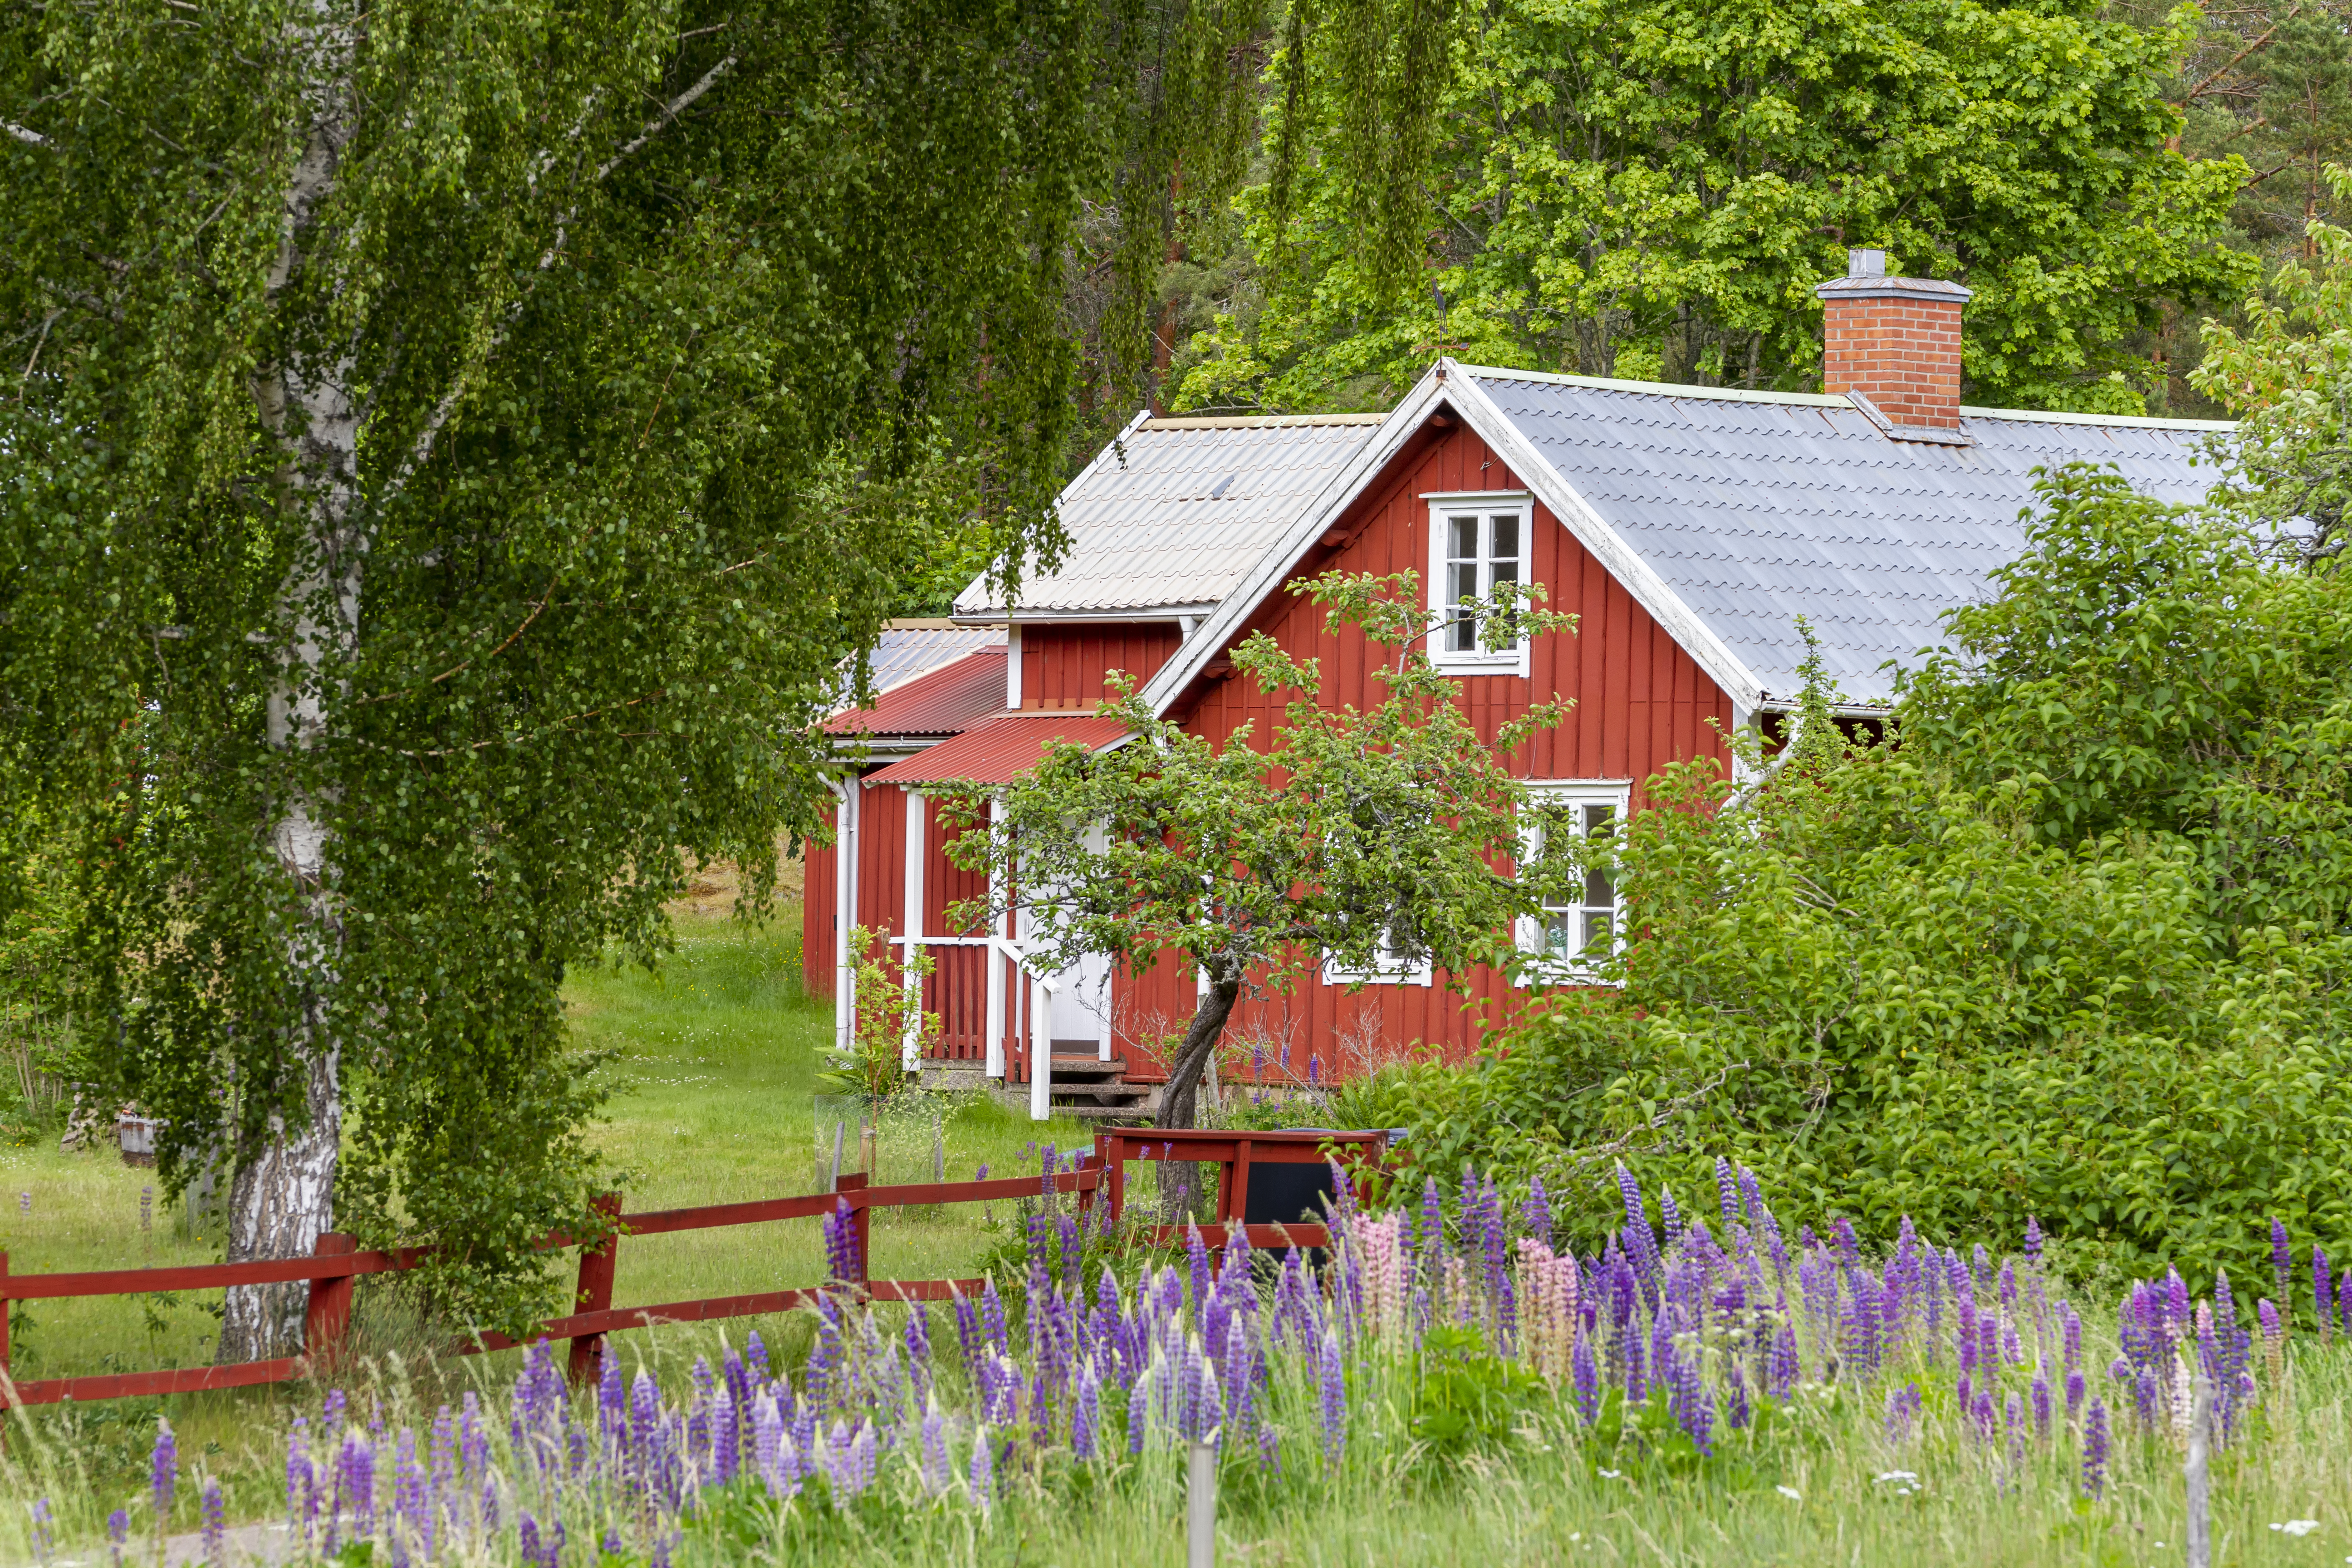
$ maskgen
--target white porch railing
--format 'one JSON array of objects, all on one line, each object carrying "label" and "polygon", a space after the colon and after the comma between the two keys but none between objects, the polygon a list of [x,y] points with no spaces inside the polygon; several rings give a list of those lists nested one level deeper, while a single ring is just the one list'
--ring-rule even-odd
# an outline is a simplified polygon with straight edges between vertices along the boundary
[{"label": "white porch railing", "polygon": [[[1052,1058],[1051,1000],[1062,988],[1057,977],[1034,971],[1021,944],[999,935],[977,936],[903,936],[891,939],[892,944],[910,952],[913,947],[936,948],[985,947],[989,952],[984,1032],[984,1074],[1001,1080],[1005,1075],[1009,1042],[1021,1035],[1020,1008],[1007,984],[1014,975],[1026,984],[1026,1016],[1030,1072],[1030,1110],[1033,1121],[1049,1120]],[[902,1044],[902,1064],[908,1072],[917,1069],[920,1011],[919,977],[910,972],[906,974],[908,1029]],[[1101,1046],[1101,1060],[1110,1059],[1108,1041]]]}]

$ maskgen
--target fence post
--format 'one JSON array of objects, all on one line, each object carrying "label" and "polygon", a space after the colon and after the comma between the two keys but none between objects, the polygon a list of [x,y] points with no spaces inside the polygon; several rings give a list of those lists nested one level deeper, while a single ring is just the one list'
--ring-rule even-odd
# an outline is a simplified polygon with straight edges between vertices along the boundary
[{"label": "fence post", "polygon": [[[608,1234],[597,1247],[582,1249],[574,1306],[575,1311],[603,1311],[611,1308],[616,1264],[618,1233]],[[572,1336],[569,1362],[569,1376],[574,1384],[582,1384],[596,1376],[604,1334],[600,1331]],[[618,1216],[621,1200],[617,1194],[604,1194],[593,1200],[594,1209],[609,1220]]]},{"label": "fence post", "polygon": [[[305,1355],[314,1374],[343,1361],[354,1289],[354,1279],[349,1275],[310,1279],[305,1326]],[[313,1257],[346,1257],[356,1250],[355,1239],[346,1233],[321,1232],[314,1244]]]},{"label": "fence post", "polygon": [[9,1268],[8,1253],[0,1249],[0,1378],[6,1378],[13,1393],[13,1368],[11,1363],[10,1321],[14,1302],[7,1290]]},{"label": "fence post", "polygon": [[[869,1255],[871,1212],[863,1203],[853,1203],[850,1211],[851,1229],[855,1256],[852,1261],[850,1277],[845,1282],[861,1297],[866,1295],[870,1277]],[[862,1192],[869,1184],[869,1177],[864,1173],[852,1173],[842,1177],[839,1190],[843,1192]]]}]

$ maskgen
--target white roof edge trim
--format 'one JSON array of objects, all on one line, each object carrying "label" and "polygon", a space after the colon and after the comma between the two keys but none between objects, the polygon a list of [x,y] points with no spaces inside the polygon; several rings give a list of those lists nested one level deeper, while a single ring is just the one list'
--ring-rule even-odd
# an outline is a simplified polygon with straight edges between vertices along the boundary
[{"label": "white roof edge trim", "polygon": [[1554,512],[1571,534],[1693,658],[1736,705],[1753,708],[1762,700],[1761,684],[1497,409],[1476,381],[1476,370],[1442,359],[1400,403],[1381,430],[1307,508],[1280,542],[1267,551],[1210,618],[1143,689],[1156,716],[1161,716],[1243,621],[1282,583],[1331,518],[1356,500],[1439,400],[1451,402],[1468,424],[1509,464],[1529,494]]},{"label": "white roof edge trim", "polygon": [[1716,400],[1846,408],[1853,406],[1844,395],[1762,391],[1591,377],[1566,374],[1465,365],[1458,367],[1465,374],[1498,381],[1522,381],[1698,400]]},{"label": "white roof edge trim", "polygon": [[959,625],[983,626],[1056,624],[1117,625],[1145,621],[1172,621],[1203,616],[1213,612],[1220,601],[1212,600],[1180,604],[1159,604],[1133,606],[1097,606],[1081,609],[1035,610],[998,605],[967,613],[969,623],[960,618]]},{"label": "white roof edge trim", "polygon": [[1433,405],[1445,396],[1449,383],[1440,379],[1453,363],[1442,359],[1400,402],[1374,434],[1296,517],[1288,528],[1234,585],[1216,609],[1142,689],[1155,717],[1164,717],[1167,710],[1231,636],[1234,629],[1286,577],[1311,542],[1326,529],[1328,518],[1353,501],[1421,423]]},{"label": "white roof edge trim", "polygon": [[2238,427],[2236,422],[2193,420],[2034,410],[2004,409],[1961,405],[1957,412],[1964,418],[1997,419],[2139,428],[2196,430],[2214,432],[2234,432]]},{"label": "white roof edge trim", "polygon": [[1540,452],[1537,451],[1492,402],[1473,374],[1464,375],[1464,395],[1456,400],[1469,420],[1579,542],[1698,664],[1737,706],[1756,707],[1764,694],[1759,680],[1619,534]]},{"label": "white roof edge trim", "polygon": [[1236,416],[1152,416],[1142,426],[1151,430],[1282,428],[1370,426],[1383,423],[1388,416],[1377,413]]}]

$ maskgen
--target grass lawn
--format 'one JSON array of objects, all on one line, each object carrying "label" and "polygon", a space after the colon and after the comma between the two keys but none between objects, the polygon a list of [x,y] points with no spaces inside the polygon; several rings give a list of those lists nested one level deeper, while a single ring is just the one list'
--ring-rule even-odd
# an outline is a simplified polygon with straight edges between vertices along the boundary
[{"label": "grass lawn", "polygon": [[[603,1073],[613,1098],[592,1142],[614,1170],[626,1210],[689,1206],[820,1191],[814,1072],[832,1032],[832,1002],[802,992],[795,909],[761,927],[745,927],[717,912],[678,911],[679,949],[656,973],[635,967],[578,973],[565,988],[570,1019],[581,1047],[612,1053]],[[17,1275],[219,1261],[217,1231],[184,1226],[180,1209],[163,1201],[153,1171],[125,1167],[111,1150],[61,1152],[55,1131],[12,1129],[0,1135],[0,1247]],[[270,1444],[289,1403],[315,1405],[318,1390],[298,1386],[47,1408],[31,1418],[79,1452],[92,1478],[136,1473],[159,1414],[169,1415],[191,1460],[220,1470],[244,1510],[264,1514],[278,1502],[273,1456],[251,1448],[256,1436]],[[16,1304],[11,1367],[18,1377],[48,1377],[205,1364],[211,1356],[221,1297],[215,1292]],[[649,1304],[814,1284],[824,1274],[819,1223],[812,1219],[622,1241],[614,1305]],[[876,1180],[929,1180],[938,1140],[950,1177],[1037,1169],[1040,1141],[1075,1146],[1092,1135],[1068,1121],[1039,1126],[985,1101],[932,1099],[885,1130]],[[876,1214],[871,1269],[877,1278],[964,1277],[1008,1217],[1003,1207]],[[668,1382],[681,1377],[692,1356],[755,1329],[787,1355],[805,1342],[806,1327],[785,1319],[636,1330],[613,1337],[627,1362],[646,1356]],[[361,1331],[365,1346],[411,1363],[430,1360],[431,1348],[397,1314],[370,1310],[362,1295]],[[433,1380],[509,1379],[516,1357],[508,1353],[442,1367]],[[845,1129],[843,1169],[857,1168],[856,1123]]]}]

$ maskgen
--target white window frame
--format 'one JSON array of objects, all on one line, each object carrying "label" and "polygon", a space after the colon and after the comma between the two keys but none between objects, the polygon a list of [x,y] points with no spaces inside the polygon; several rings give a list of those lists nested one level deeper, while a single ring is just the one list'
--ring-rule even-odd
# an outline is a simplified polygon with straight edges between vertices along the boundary
[{"label": "white window frame", "polygon": [[[1580,953],[1556,953],[1549,935],[1553,916],[1525,916],[1517,922],[1517,945],[1528,957],[1523,972],[1528,983],[1542,984],[1599,984],[1607,983]],[[1580,831],[1589,808],[1608,807],[1617,832],[1622,833],[1629,814],[1632,780],[1530,781],[1528,786],[1537,804],[1547,809],[1570,808],[1578,811]],[[1612,883],[1607,910],[1612,921],[1611,954],[1621,952],[1624,944],[1622,889]],[[1572,921],[1571,933],[1590,941],[1584,921],[1603,906],[1588,902],[1560,906],[1558,912]],[[1543,852],[1544,826],[1539,819],[1530,818],[1521,832],[1525,862],[1531,862]]]},{"label": "white window frame", "polygon": [[1510,647],[1501,649],[1454,650],[1446,646],[1454,619],[1451,570],[1452,518],[1475,512],[1479,519],[1478,598],[1490,597],[1493,588],[1492,519],[1500,515],[1517,515],[1518,533],[1516,582],[1531,582],[1535,512],[1532,494],[1525,490],[1425,493],[1419,498],[1429,504],[1430,544],[1426,590],[1432,628],[1426,645],[1433,667],[1449,673],[1528,676],[1530,639],[1524,634]]},{"label": "white window frame", "polygon": [[1433,961],[1426,955],[1419,961],[1410,961],[1384,947],[1375,959],[1371,969],[1361,972],[1342,969],[1336,958],[1327,954],[1322,966],[1322,980],[1327,985],[1342,986],[1356,984],[1413,984],[1426,987],[1433,984]]}]

